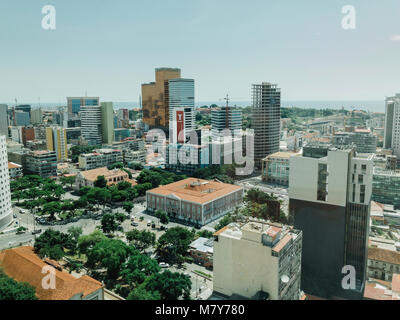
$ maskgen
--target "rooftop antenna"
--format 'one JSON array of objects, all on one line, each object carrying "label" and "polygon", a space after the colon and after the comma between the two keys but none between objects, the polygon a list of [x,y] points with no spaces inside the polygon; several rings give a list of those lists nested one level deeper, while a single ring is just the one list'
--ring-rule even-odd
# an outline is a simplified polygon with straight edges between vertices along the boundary
[{"label": "rooftop antenna", "polygon": [[229,104],[230,98],[229,100],[229,96],[227,93],[226,98],[224,98],[226,101],[226,129],[229,129]]}]

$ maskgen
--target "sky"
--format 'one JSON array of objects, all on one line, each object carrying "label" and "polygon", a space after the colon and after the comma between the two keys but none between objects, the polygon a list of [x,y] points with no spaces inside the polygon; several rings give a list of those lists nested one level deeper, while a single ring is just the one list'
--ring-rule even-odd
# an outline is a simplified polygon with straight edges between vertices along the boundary
[{"label": "sky", "polygon": [[[287,101],[316,100],[382,100],[400,91],[400,0],[367,1],[363,0],[295,0],[141,0],[45,0],[0,0],[0,102],[11,103],[16,97],[19,103],[54,102],[66,104],[66,96],[100,96],[102,101],[138,101],[142,83],[154,81],[154,69],[158,67],[177,67],[182,69],[182,77],[196,79],[196,101],[219,101],[228,94],[235,101],[249,101],[251,97],[251,84],[265,82],[277,83],[282,90],[282,99]],[[42,8],[46,5],[53,5],[56,10],[56,30],[43,30],[42,25]],[[356,30],[342,29],[342,8],[346,5],[353,5],[356,10]]]}]

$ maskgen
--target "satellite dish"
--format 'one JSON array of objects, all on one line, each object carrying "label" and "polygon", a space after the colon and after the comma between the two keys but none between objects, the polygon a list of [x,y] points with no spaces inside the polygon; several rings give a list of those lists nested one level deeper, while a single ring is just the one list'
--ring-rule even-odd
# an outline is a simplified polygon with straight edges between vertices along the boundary
[{"label": "satellite dish", "polygon": [[290,280],[288,276],[287,275],[283,275],[281,278],[282,283],[283,283],[287,284],[289,281]]}]

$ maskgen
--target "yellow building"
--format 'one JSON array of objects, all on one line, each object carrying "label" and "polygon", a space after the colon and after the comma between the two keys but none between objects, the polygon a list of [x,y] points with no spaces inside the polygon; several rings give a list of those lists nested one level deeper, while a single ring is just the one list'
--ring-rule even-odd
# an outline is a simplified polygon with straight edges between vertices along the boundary
[{"label": "yellow building", "polygon": [[155,72],[156,81],[146,84],[142,84],[142,99],[143,121],[151,127],[163,127],[168,128],[169,124],[169,111],[168,80],[173,79],[181,78],[181,70],[173,68],[158,68]]},{"label": "yellow building", "polygon": [[57,160],[60,161],[66,161],[68,158],[67,139],[66,130],[65,128],[57,127],[48,127],[50,128],[46,128],[46,133],[47,149],[51,151],[55,151],[57,156]]}]

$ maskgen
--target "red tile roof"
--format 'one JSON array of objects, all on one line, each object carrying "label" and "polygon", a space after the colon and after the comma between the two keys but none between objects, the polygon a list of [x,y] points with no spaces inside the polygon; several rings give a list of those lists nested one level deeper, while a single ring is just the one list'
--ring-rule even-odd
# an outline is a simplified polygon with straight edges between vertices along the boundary
[{"label": "red tile roof", "polygon": [[79,278],[77,278],[65,272],[55,270],[56,284],[56,289],[47,289],[43,288],[42,283],[44,277],[47,273],[42,273],[44,267],[50,265],[46,263],[35,254],[32,247],[20,247],[18,248],[5,250],[0,252],[0,264],[5,274],[19,282],[27,282],[35,288],[37,296],[39,300],[68,300],[75,296],[80,294],[84,297],[104,287],[100,282],[86,275]]}]

